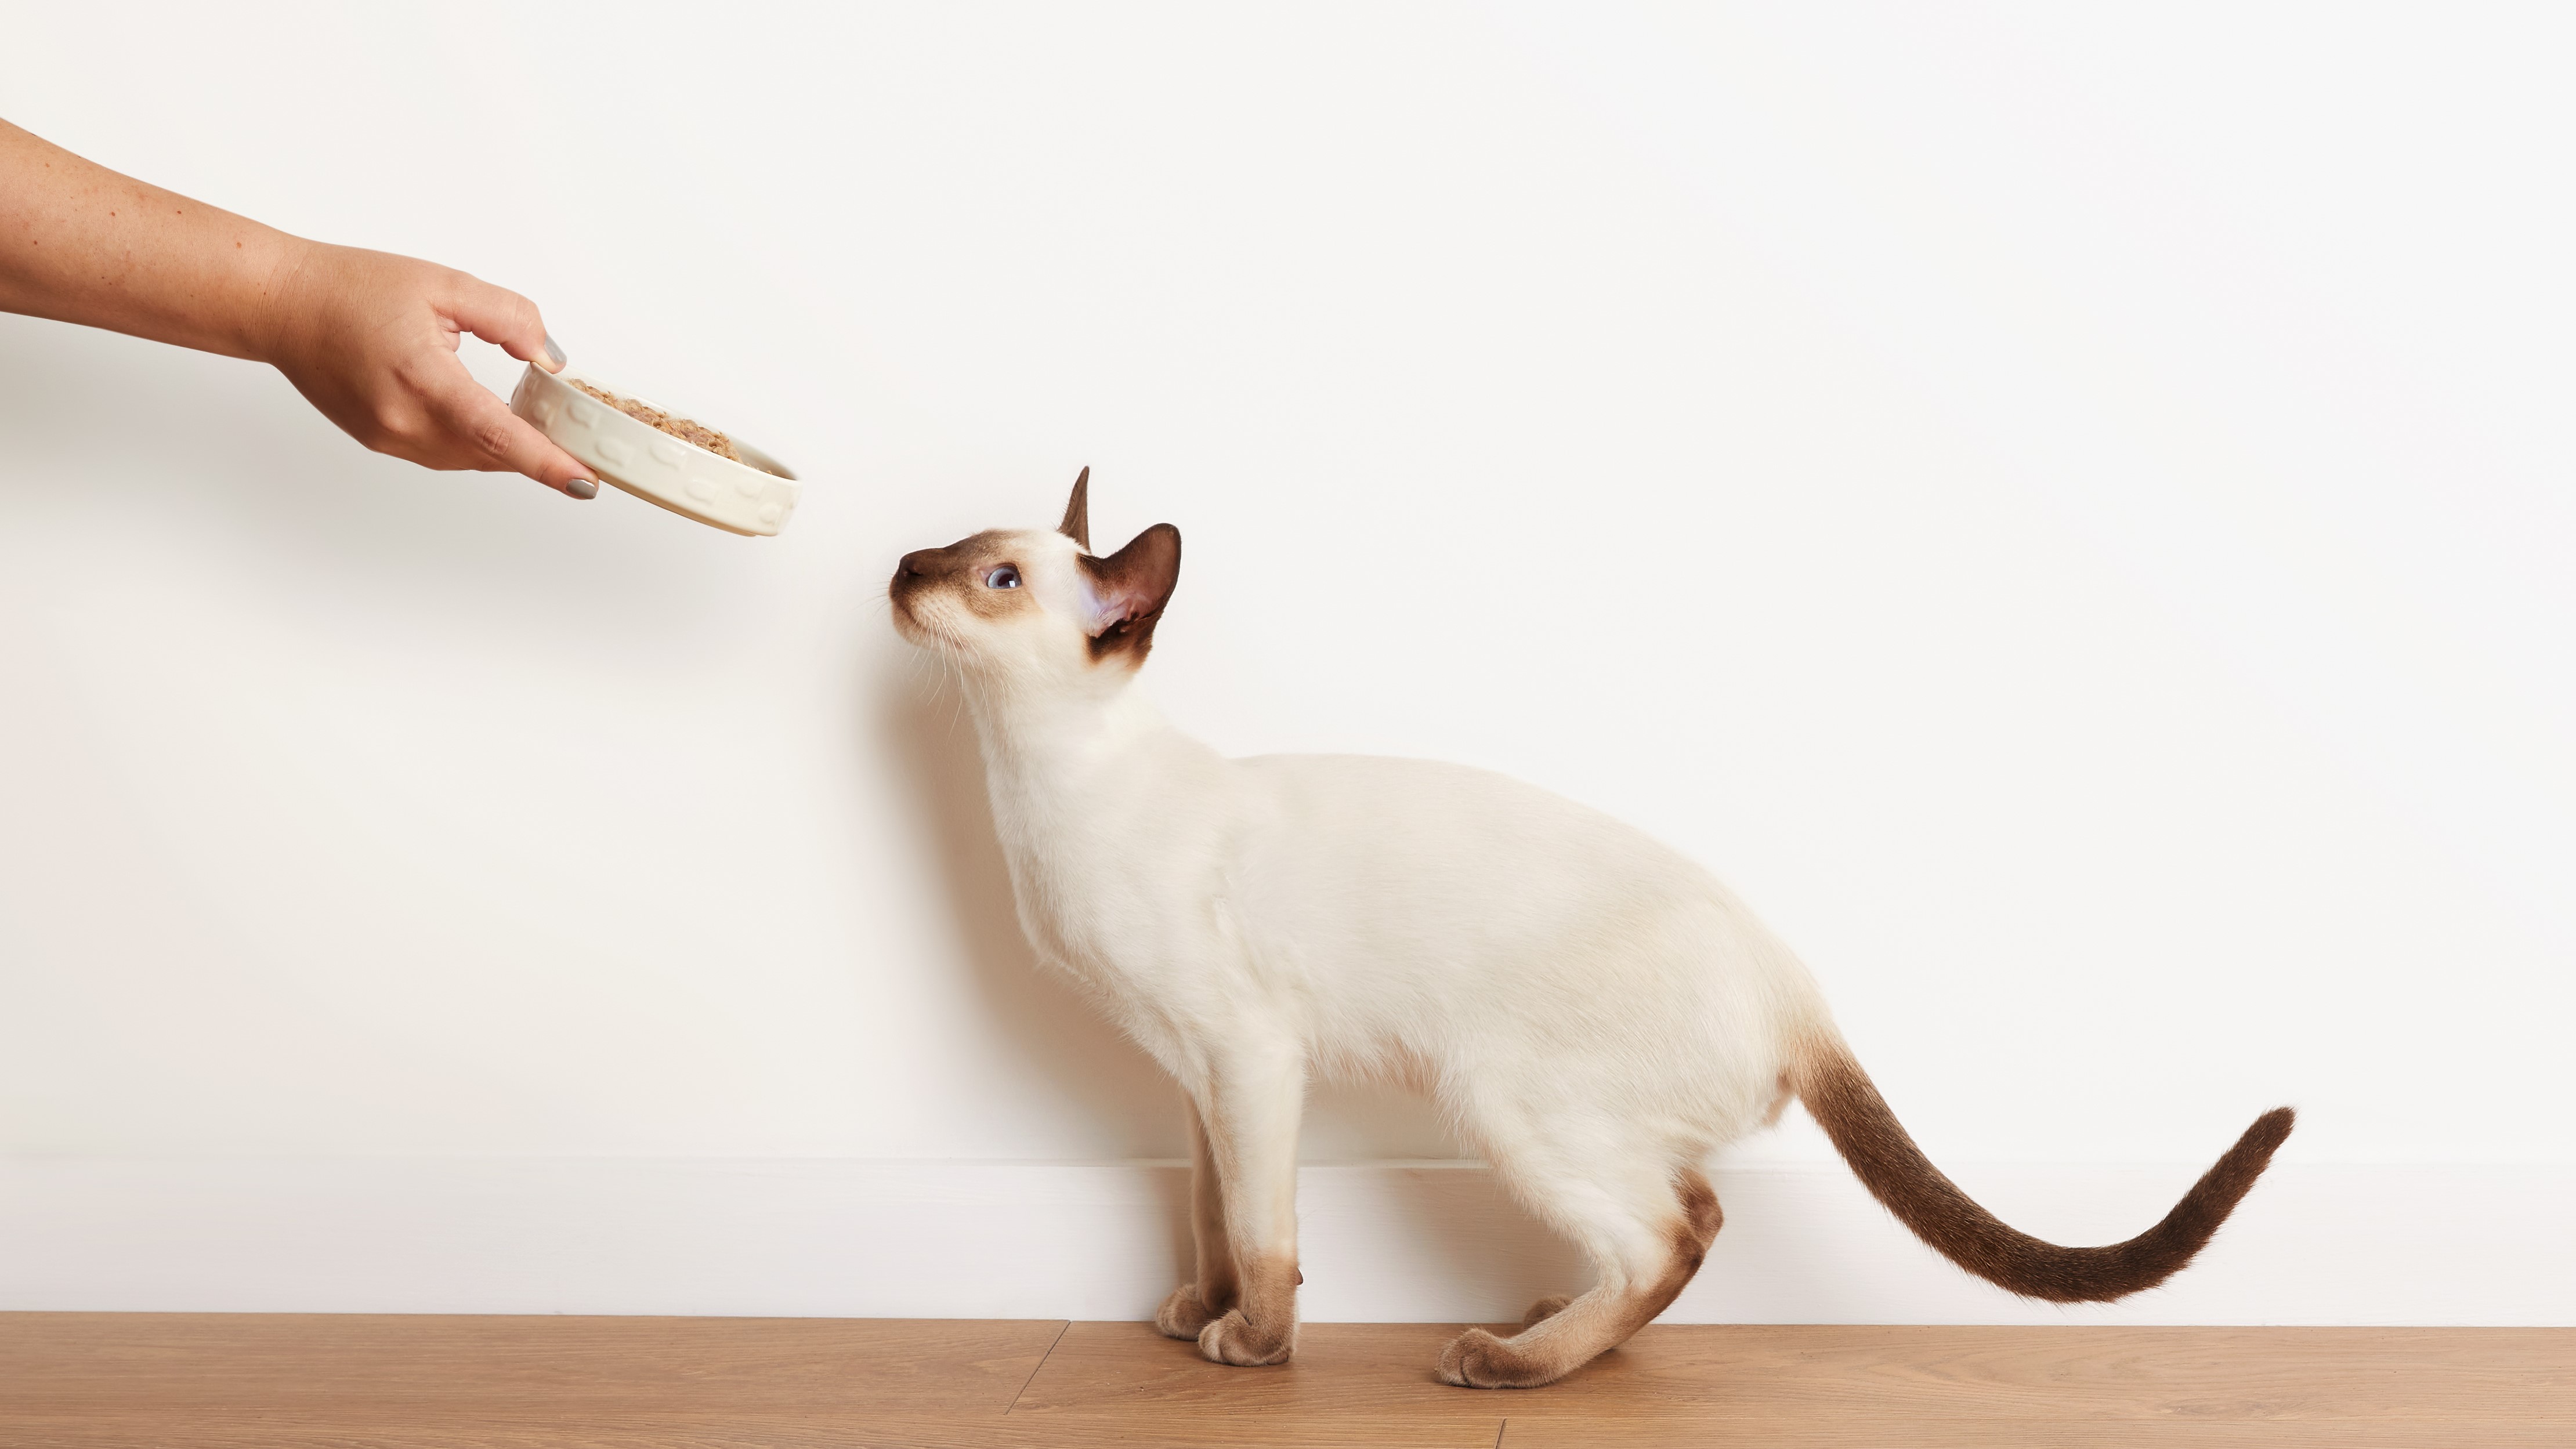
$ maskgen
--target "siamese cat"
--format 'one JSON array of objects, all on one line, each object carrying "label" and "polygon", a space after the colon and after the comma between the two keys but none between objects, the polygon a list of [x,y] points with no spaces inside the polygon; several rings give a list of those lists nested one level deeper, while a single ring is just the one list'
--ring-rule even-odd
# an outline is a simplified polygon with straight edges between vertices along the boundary
[{"label": "siamese cat", "polygon": [[2294,1125],[2290,1108],[2264,1113],[2153,1229],[2116,1246],[2061,1247],[2019,1233],[1978,1206],[1922,1155],[1845,1044],[1809,972],[1720,882],[1677,853],[1604,815],[1494,773],[1418,760],[1321,756],[1228,759],[1171,728],[1133,685],[1179,577],[1180,533],[1157,524],[1104,558],[1089,552],[1086,468],[1057,530],[990,531],[903,557],[888,590],[902,636],[954,663],[973,716],[1022,926],[1041,960],[1075,978],[1185,1089],[1192,1142],[1196,1276],[1162,1303],[1156,1326],[1225,1365],[1275,1365],[1293,1354],[1298,1326],[1295,1194],[1301,1102],[1311,1078],[1365,1076],[1425,1093],[1524,1205],[1582,1249],[1598,1277],[1588,1292],[1539,1301],[1509,1337],[1471,1328],[1446,1345],[1437,1373],[1454,1386],[1527,1387],[1551,1383],[1626,1339],[1671,1303],[1700,1265],[1722,1218],[1703,1165],[1716,1149],[1777,1120],[1793,1096],[1804,1103],[1867,1189],[1923,1241],[1965,1270],[2020,1295],[2065,1302],[2114,1300],[2158,1284],[2192,1260],[2263,1171]]}]

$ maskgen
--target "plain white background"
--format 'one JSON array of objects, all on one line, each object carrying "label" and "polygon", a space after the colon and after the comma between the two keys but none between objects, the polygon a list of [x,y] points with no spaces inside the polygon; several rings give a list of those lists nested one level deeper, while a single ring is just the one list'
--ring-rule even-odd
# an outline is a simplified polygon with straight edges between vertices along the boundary
[{"label": "plain white background", "polygon": [[[2202,1164],[2265,1106],[2303,1109],[2287,1161],[2315,1164],[2576,1164],[2564,1026],[2576,998],[2576,569],[2574,26],[2552,9],[2179,8],[573,6],[50,6],[13,19],[0,115],[109,165],[303,234],[436,258],[532,295],[581,367],[767,446],[809,479],[784,537],[722,536],[613,493],[578,506],[516,478],[430,474],[361,452],[260,367],[0,317],[0,1150],[39,1157],[635,1157],[1094,1162],[1181,1152],[1171,1090],[1018,944],[963,719],[888,630],[880,587],[898,554],[991,525],[1048,524],[1085,463],[1101,545],[1166,519],[1188,537],[1187,569],[1144,684],[1183,725],[1231,752],[1351,749],[1498,767],[1633,820],[1721,873],[1805,955],[1900,1114],[1940,1162]],[[1337,1090],[1311,1114],[1312,1159],[1444,1157],[1455,1149],[1415,1106]],[[1824,1144],[1798,1122],[1734,1160],[1816,1159]],[[516,366],[469,343],[476,374],[505,391]]]}]

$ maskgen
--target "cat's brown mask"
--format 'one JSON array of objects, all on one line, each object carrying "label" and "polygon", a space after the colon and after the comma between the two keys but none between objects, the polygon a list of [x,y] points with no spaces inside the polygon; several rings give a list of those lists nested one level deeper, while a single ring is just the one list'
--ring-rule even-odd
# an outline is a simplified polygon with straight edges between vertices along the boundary
[{"label": "cat's brown mask", "polygon": [[905,554],[888,586],[897,622],[907,635],[973,658],[1022,651],[1033,641],[1021,640],[1018,651],[1007,651],[1003,637],[986,632],[1021,625],[1041,633],[1049,619],[1069,621],[1079,633],[1088,663],[1138,666],[1150,650],[1155,629],[1176,585],[1180,561],[1180,532],[1170,524],[1155,524],[1106,559],[1088,553],[1087,467],[1074,484],[1062,522],[1054,532],[987,530],[945,547]]}]

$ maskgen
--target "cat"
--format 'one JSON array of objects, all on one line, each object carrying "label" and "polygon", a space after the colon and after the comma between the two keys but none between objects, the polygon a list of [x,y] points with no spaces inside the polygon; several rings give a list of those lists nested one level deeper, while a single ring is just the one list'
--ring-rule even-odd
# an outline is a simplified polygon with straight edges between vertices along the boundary
[{"label": "cat", "polygon": [[1056,530],[990,531],[904,556],[888,588],[898,632],[954,663],[974,722],[1022,926],[1041,960],[1073,978],[1181,1084],[1189,1106],[1196,1275],[1161,1304],[1156,1326],[1224,1365],[1268,1365],[1291,1357],[1297,1337],[1295,1191],[1301,1099],[1310,1079],[1351,1076],[1400,1083],[1428,1095],[1522,1204],[1580,1247],[1598,1278],[1580,1297],[1542,1299],[1510,1337],[1472,1328],[1445,1345],[1437,1373],[1454,1386],[1527,1387],[1553,1382],[1626,1339],[1670,1304],[1698,1269],[1722,1219],[1702,1165],[1714,1150],[1778,1119],[1792,1096],[1804,1103],[1860,1180],[1908,1228],[1963,1269],[2018,1294],[2061,1302],[2110,1301],[2158,1284],[2193,1259],[2264,1170],[2295,1120],[2287,1107],[2263,1114],[2153,1229],[2116,1246],[2064,1248],[2016,1232],[1972,1201],[1922,1155],[1845,1045],[1809,973],[1722,884],[1692,862],[1607,816],[1499,775],[1444,763],[1294,755],[1230,760],[1171,728],[1132,686],[1179,578],[1180,532],[1159,523],[1104,558],[1089,552],[1086,467]]}]

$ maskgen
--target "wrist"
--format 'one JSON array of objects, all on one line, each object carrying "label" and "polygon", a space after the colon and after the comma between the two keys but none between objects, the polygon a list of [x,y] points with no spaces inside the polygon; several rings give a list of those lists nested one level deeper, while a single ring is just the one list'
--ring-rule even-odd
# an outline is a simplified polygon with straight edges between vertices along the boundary
[{"label": "wrist", "polygon": [[275,365],[295,350],[303,316],[310,310],[310,298],[322,244],[263,227],[261,237],[243,241],[229,339],[236,356]]}]

